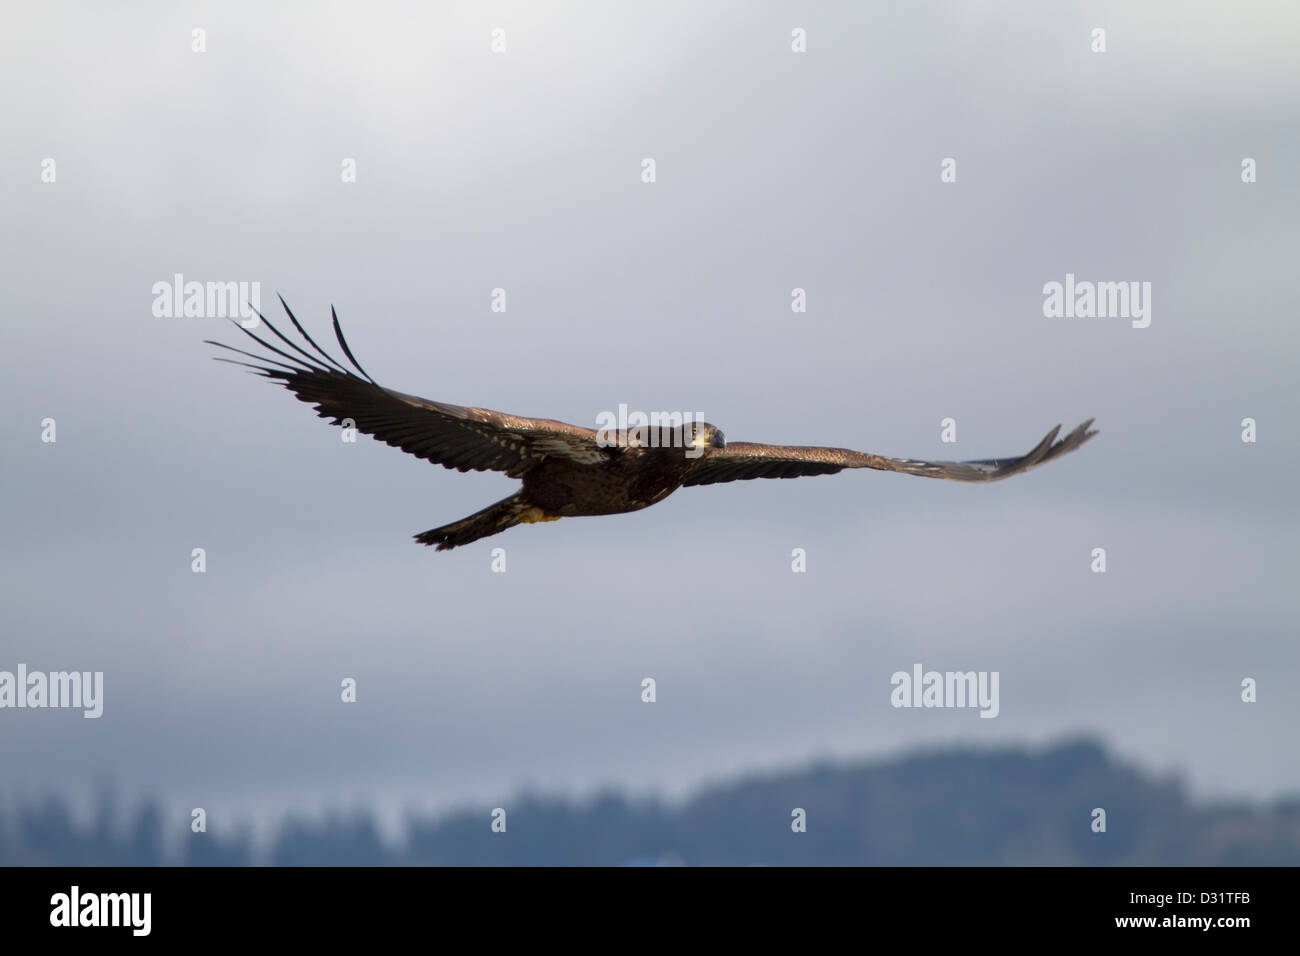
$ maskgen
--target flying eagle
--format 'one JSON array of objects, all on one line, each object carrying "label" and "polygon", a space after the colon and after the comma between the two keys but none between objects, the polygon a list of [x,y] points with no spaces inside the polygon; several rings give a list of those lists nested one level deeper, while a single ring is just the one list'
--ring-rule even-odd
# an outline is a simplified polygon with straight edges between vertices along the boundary
[{"label": "flying eagle", "polygon": [[314,354],[287,338],[258,312],[262,322],[294,355],[235,323],[246,334],[286,362],[207,340],[211,344],[257,360],[261,365],[227,358],[283,385],[335,425],[345,424],[414,456],[455,470],[498,471],[523,481],[520,491],[464,519],[415,535],[416,541],[445,551],[503,531],[515,525],[583,515],[603,515],[637,511],[662,500],[678,488],[758,478],[788,478],[836,473],[846,468],[864,468],[963,481],[995,481],[1017,474],[1074,450],[1094,435],[1091,418],[1057,441],[1059,425],[1022,457],[964,462],[923,461],[885,457],[840,448],[727,442],[719,429],[708,423],[687,423],[665,431],[661,441],[646,443],[644,433],[618,432],[613,440],[598,431],[553,420],[526,418],[480,408],[452,405],[402,393],[378,385],[357,362],[343,335],[336,313],[331,309],[335,336],[352,369],[347,368],[317,345],[281,298],[287,316]]}]

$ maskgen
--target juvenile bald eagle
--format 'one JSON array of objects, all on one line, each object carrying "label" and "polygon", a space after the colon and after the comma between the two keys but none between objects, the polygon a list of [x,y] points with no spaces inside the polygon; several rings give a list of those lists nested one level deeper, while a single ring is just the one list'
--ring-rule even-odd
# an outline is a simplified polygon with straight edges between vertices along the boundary
[{"label": "juvenile bald eagle", "polygon": [[398,392],[378,385],[355,360],[332,309],[334,335],[353,369],[347,368],[317,345],[280,298],[287,316],[314,354],[285,336],[259,313],[262,322],[294,355],[236,324],[246,334],[286,362],[207,340],[211,344],[257,360],[261,365],[225,358],[219,360],[246,366],[284,386],[334,424],[346,424],[417,457],[456,470],[500,471],[523,482],[520,491],[466,518],[416,535],[414,540],[444,551],[505,530],[515,525],[582,515],[602,515],[637,511],[661,500],[680,487],[762,478],[788,478],[836,473],[846,468],[866,468],[961,481],[994,481],[1018,474],[1075,449],[1094,435],[1091,418],[1057,441],[1058,424],[1026,455],[1014,458],[961,462],[925,461],[891,458],[834,447],[782,446],[726,441],[721,430],[707,423],[686,423],[664,431],[647,445],[645,433],[608,435],[554,420],[525,418],[480,408],[452,405]]}]

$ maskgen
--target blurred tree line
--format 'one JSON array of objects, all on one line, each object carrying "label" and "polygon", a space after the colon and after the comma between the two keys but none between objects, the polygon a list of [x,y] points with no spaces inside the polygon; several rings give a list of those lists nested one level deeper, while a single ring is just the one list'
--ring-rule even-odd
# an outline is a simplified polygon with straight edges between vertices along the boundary
[{"label": "blurred tree line", "polygon": [[[682,803],[630,798],[611,791],[583,801],[525,795],[505,802],[507,831],[493,833],[489,805],[432,818],[409,817],[402,842],[385,842],[371,813],[330,814],[319,820],[285,817],[268,843],[255,841],[250,831],[164,834],[164,814],[154,801],[121,814],[112,795],[102,795],[91,821],[78,823],[66,802],[58,798],[6,808],[0,815],[0,865],[614,865],[694,864],[899,865],[1300,865],[1300,797],[1258,806],[1242,803],[1192,804],[1177,780],[1157,779],[1116,761],[1095,741],[1078,739],[1035,752],[1025,748],[949,749],[872,762],[820,764],[797,771],[747,777],[707,788]],[[806,811],[806,832],[792,832],[792,810]],[[1094,807],[1106,811],[1106,832],[1093,832]]]}]

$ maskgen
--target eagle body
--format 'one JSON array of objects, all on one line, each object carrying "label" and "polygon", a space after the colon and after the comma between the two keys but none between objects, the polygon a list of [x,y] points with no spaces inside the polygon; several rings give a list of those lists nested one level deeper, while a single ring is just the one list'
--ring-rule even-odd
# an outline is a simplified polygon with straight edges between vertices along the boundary
[{"label": "eagle body", "polygon": [[603,464],[587,465],[560,458],[546,459],[524,474],[522,493],[526,499],[556,517],[607,515],[641,510],[661,500],[681,486],[695,459],[686,456],[681,447],[645,447],[611,446],[611,454]]},{"label": "eagle body", "polygon": [[459,471],[498,471],[523,482],[518,492],[464,519],[415,535],[415,541],[445,551],[523,524],[576,516],[596,516],[638,511],[659,502],[678,488],[760,478],[793,478],[863,468],[963,481],[994,481],[1022,472],[1077,448],[1094,435],[1091,418],[1058,440],[1059,424],[1027,454],[1010,458],[955,462],[891,458],[836,447],[771,445],[728,441],[711,423],[695,422],[634,435],[621,431],[612,442],[603,433],[554,420],[526,418],[481,408],[452,405],[398,392],[378,385],[356,361],[332,310],[333,330],[350,368],[319,347],[281,299],[285,312],[302,339],[302,345],[283,334],[259,313],[262,323],[291,353],[235,322],[235,326],[279,359],[212,342],[208,343],[257,360],[259,365],[224,357],[282,385],[332,423],[352,427],[418,458]]}]

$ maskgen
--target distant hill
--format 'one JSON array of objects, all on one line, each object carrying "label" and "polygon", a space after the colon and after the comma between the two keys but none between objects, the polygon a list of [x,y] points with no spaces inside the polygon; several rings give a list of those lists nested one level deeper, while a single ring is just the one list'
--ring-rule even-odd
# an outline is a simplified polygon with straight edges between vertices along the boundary
[{"label": "distant hill", "polygon": [[[179,840],[163,841],[161,812],[150,803],[138,808],[124,826],[107,804],[94,823],[80,828],[59,799],[19,808],[0,820],[0,865],[192,864],[363,865],[404,864],[501,865],[793,864],[798,865],[1300,865],[1300,798],[1263,806],[1190,804],[1179,782],[1154,778],[1117,761],[1095,740],[1075,740],[1046,748],[947,749],[876,761],[816,765],[801,770],[747,777],[704,789],[682,804],[629,799],[613,791],[585,801],[524,795],[501,803],[507,812],[505,833],[492,833],[489,805],[429,819],[412,819],[403,845],[385,845],[370,814],[333,815],[318,823],[286,818],[267,851],[257,852],[249,838],[187,833]],[[806,812],[806,833],[791,832],[792,810]],[[1106,810],[1106,832],[1092,832],[1093,808]],[[166,856],[162,847],[177,843],[183,848],[178,857]]]}]

